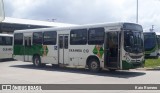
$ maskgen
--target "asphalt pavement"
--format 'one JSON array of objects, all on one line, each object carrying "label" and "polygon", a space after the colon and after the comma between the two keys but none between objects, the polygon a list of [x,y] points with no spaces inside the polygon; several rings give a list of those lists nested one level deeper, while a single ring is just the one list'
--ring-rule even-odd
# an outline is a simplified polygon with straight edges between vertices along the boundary
[{"label": "asphalt pavement", "polygon": [[[90,70],[78,68],[54,68],[50,65],[46,65],[48,66],[42,68],[38,68],[34,67],[32,63],[17,61],[6,61],[4,62],[0,62],[0,84],[160,84],[160,74],[159,69],[154,70],[138,69],[134,69],[123,71],[110,72],[108,71],[103,71],[99,73],[92,73],[88,71]],[[90,93],[116,93],[160,93],[160,91],[156,90],[131,90],[104,90],[66,90],[68,91],[60,90],[56,90],[54,91],[35,91],[41,93],[46,92],[51,93],[55,92],[62,93],[87,93],[85,92]],[[0,91],[2,93],[9,92],[7,91]],[[16,91],[16,93],[20,93],[23,91]],[[28,92],[30,91],[25,91]]]}]

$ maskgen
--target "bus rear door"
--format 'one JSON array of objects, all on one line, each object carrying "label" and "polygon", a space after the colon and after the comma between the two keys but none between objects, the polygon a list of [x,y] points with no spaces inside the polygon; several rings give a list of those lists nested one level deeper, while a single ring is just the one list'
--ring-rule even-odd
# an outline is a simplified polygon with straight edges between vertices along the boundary
[{"label": "bus rear door", "polygon": [[58,49],[58,63],[59,65],[63,65],[64,67],[64,65],[68,65],[69,62],[68,58],[69,60],[69,56],[68,52],[69,54],[68,45],[68,35],[62,34],[58,36],[58,44],[59,42],[58,46],[59,44]]},{"label": "bus rear door", "polygon": [[27,36],[25,36],[24,39],[24,61],[27,61],[25,62],[30,61],[32,61],[29,59],[29,55],[32,53],[31,46],[31,37]]}]

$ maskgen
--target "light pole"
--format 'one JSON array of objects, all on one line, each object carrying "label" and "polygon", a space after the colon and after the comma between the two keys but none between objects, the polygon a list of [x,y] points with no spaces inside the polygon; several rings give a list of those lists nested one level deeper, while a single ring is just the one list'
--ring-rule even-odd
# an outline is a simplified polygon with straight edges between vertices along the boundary
[{"label": "light pole", "polygon": [[136,19],[136,23],[138,23],[138,0],[137,1],[137,6],[136,13],[137,11]]},{"label": "light pole", "polygon": [[1,22],[5,19],[4,6],[3,0],[0,0],[0,22]]}]

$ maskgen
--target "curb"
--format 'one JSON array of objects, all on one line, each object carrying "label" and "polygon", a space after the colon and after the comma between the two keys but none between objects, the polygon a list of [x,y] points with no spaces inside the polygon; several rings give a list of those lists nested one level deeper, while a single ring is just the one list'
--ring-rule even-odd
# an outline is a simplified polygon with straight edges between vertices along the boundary
[{"label": "curb", "polygon": [[160,70],[160,66],[156,67],[150,68],[145,67],[143,68],[138,68],[135,70],[146,70],[144,71],[151,70]]}]

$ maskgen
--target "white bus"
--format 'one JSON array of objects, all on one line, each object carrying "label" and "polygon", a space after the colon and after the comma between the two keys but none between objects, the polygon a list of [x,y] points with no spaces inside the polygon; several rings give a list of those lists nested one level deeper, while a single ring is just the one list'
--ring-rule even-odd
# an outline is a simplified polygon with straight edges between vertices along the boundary
[{"label": "white bus", "polygon": [[132,68],[141,67],[142,67],[145,61],[144,56],[144,48],[143,41],[144,43],[143,35],[143,31],[142,26],[137,24],[131,23],[104,23],[100,24],[86,25],[70,27],[56,28],[35,29],[25,30],[18,30],[14,32],[14,58],[18,60],[29,62],[33,62],[34,65],[38,67],[44,66],[46,64],[60,65],[68,67],[79,67],[88,68],[92,71],[96,72],[101,70],[102,69],[108,69],[112,71],[119,70],[117,69],[127,70]]},{"label": "white bus", "polygon": [[7,34],[0,34],[0,59],[9,59],[7,58],[12,59],[13,57],[12,56],[13,52],[13,48],[12,44],[13,40],[12,42],[13,39],[13,35]]}]

